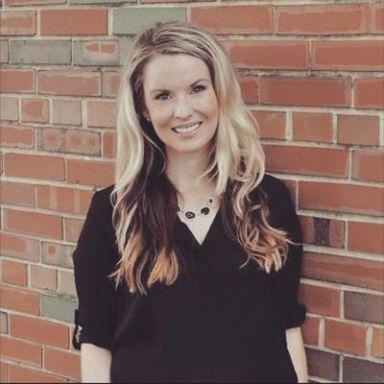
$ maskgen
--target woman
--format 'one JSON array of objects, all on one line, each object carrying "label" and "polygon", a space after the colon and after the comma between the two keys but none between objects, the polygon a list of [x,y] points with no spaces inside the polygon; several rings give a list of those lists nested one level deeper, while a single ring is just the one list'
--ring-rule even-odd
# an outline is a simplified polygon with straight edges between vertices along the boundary
[{"label": "woman", "polygon": [[83,381],[144,382],[291,382],[307,380],[305,356],[300,330],[306,310],[296,302],[302,252],[300,226],[288,193],[282,182],[264,173],[264,158],[253,119],[241,99],[240,89],[227,56],[212,36],[193,26],[177,23],[159,24],[137,36],[122,75],[118,117],[118,143],[115,185],[95,193],[74,255],[75,275],[79,301],[76,323],[82,327],[80,335]]}]

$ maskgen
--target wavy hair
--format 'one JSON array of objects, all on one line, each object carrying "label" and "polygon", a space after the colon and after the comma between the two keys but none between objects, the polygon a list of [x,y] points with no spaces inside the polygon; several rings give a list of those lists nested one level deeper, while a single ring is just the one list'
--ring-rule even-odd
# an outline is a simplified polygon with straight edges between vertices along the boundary
[{"label": "wavy hair", "polygon": [[203,173],[215,181],[215,193],[223,197],[221,215],[227,234],[242,246],[248,257],[243,265],[252,260],[267,272],[281,268],[288,249],[288,240],[284,231],[273,228],[268,222],[268,209],[266,198],[258,187],[265,173],[264,156],[258,135],[257,123],[243,102],[239,85],[232,66],[224,50],[210,34],[190,24],[176,22],[160,23],[136,36],[129,56],[123,69],[118,102],[117,128],[118,132],[115,183],[111,198],[113,205],[113,219],[118,247],[121,257],[114,274],[116,285],[125,280],[131,292],[145,293],[154,283],[174,284],[181,271],[181,258],[172,238],[172,234],[177,215],[177,203],[176,190],[165,175],[166,159],[163,144],[157,136],[151,124],[143,116],[144,109],[143,74],[145,65],[156,55],[169,55],[186,54],[203,60],[208,66],[219,107],[218,127],[212,144],[208,169]]}]

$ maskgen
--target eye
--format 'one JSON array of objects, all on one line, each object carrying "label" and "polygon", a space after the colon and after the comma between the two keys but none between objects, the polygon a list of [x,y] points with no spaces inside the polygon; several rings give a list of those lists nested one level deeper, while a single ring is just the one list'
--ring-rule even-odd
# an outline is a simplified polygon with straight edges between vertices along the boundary
[{"label": "eye", "polygon": [[155,97],[156,100],[168,100],[170,96],[171,95],[167,92],[164,92],[157,94]]},{"label": "eye", "polygon": [[195,93],[199,93],[205,90],[206,88],[206,86],[202,85],[197,85],[193,87],[192,92]]}]

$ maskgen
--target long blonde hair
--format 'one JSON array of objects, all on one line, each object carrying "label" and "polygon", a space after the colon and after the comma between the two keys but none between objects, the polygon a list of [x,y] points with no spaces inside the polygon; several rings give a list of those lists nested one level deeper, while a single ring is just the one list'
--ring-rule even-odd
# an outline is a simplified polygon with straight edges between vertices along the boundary
[{"label": "long blonde hair", "polygon": [[208,66],[219,105],[219,121],[212,148],[209,167],[204,174],[214,179],[216,195],[224,195],[222,217],[227,233],[243,247],[249,260],[253,260],[268,273],[273,267],[276,271],[281,268],[288,248],[286,233],[270,226],[268,222],[268,207],[261,191],[251,199],[264,176],[264,154],[258,137],[257,123],[243,102],[239,85],[230,61],[221,46],[209,33],[189,24],[173,22],[157,24],[136,37],[122,74],[119,98],[117,125],[118,133],[115,183],[112,198],[114,207],[113,216],[118,248],[121,254],[121,259],[114,274],[116,283],[125,281],[132,292],[144,293],[156,282],[172,285],[180,274],[181,264],[179,252],[171,237],[176,220],[177,203],[175,189],[165,176],[166,160],[163,144],[156,135],[151,124],[144,118],[143,71],[146,64],[156,55],[166,55],[187,54],[203,60]]}]

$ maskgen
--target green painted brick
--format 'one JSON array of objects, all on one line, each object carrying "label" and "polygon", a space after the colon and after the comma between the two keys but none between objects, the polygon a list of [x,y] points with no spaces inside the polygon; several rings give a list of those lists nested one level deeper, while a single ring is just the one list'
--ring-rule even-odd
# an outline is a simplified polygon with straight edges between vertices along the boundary
[{"label": "green painted brick", "polygon": [[53,296],[41,295],[40,298],[41,312],[41,316],[51,318],[69,323],[74,323],[74,311],[77,307],[77,302],[75,299],[66,297],[57,297]]},{"label": "green painted brick", "polygon": [[179,21],[187,21],[187,12],[186,8],[131,8],[129,9],[115,9],[113,12],[113,24],[112,28],[113,34],[122,35],[126,34],[128,35],[137,33],[151,26],[156,22]]},{"label": "green painted brick", "polygon": [[136,3],[136,0],[69,0],[69,4],[106,4],[127,3]]},{"label": "green painted brick", "polygon": [[49,39],[43,40],[38,40],[28,39],[26,40],[10,40],[10,62],[13,64],[71,64],[71,40],[53,40]]}]

